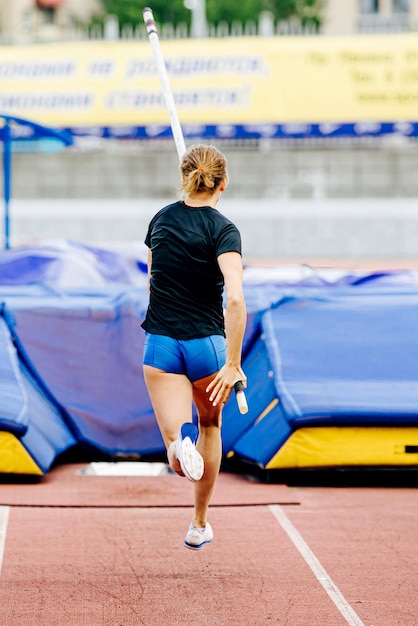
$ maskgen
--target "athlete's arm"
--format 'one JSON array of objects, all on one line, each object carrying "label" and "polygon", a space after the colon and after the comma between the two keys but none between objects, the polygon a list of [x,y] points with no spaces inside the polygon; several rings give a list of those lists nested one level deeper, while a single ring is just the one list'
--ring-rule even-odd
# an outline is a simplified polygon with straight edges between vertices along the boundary
[{"label": "athlete's arm", "polygon": [[227,252],[218,256],[218,263],[224,278],[226,294],[225,327],[227,350],[226,363],[207,387],[210,401],[215,405],[226,402],[229,397],[235,383],[240,380],[246,388],[246,378],[241,368],[242,343],[246,324],[246,308],[242,285],[243,273],[241,255],[237,252]]},{"label": "athlete's arm", "polygon": [[150,247],[148,250],[147,266],[148,280],[148,293],[150,293],[150,285],[151,277],[152,257],[152,253]]}]

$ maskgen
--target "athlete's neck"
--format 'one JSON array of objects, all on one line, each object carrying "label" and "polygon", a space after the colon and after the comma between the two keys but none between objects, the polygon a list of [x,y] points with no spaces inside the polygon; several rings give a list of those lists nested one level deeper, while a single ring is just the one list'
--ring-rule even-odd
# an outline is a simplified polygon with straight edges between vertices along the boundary
[{"label": "athlete's neck", "polygon": [[189,197],[184,201],[186,205],[195,208],[205,206],[209,206],[215,208],[219,200],[220,194],[219,188],[212,194],[205,192],[197,193]]}]

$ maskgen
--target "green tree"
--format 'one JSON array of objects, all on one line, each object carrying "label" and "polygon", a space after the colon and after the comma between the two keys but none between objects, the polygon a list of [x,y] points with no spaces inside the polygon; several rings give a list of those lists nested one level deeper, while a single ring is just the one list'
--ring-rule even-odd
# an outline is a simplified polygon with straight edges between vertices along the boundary
[{"label": "green tree", "polygon": [[[120,26],[131,25],[135,26],[142,22],[142,9],[148,6],[147,0],[142,5],[136,0],[101,0],[104,14],[113,14],[118,16]],[[153,11],[155,19],[158,24],[165,23],[173,23],[186,22],[190,23],[190,11],[185,8],[183,0],[170,0],[170,3],[165,0],[151,0],[149,3]],[[101,20],[101,17],[96,16],[96,20]]]},{"label": "green tree", "polygon": [[230,24],[234,21],[246,22],[251,20],[257,22],[260,11],[260,0],[230,0],[226,2],[219,2],[219,0],[206,0],[206,11],[207,19],[209,23],[217,24],[222,21],[224,21]]},{"label": "green tree", "polygon": [[[206,9],[207,19],[209,23],[217,24],[222,21],[229,23],[236,21],[246,22],[251,20],[257,22],[259,15],[262,11],[270,11],[276,20],[284,20],[297,16],[303,23],[312,22],[318,25],[321,23],[321,14],[325,0],[225,0],[221,2],[217,0],[206,0]],[[177,24],[183,22],[190,25],[191,19],[191,11],[184,6],[184,0],[150,0],[150,4],[158,24],[167,23]],[[103,7],[103,14],[114,14],[118,16],[120,26],[131,25],[136,26],[142,21],[142,9],[148,4],[139,5],[137,0],[100,0]],[[96,16],[94,21],[102,21],[104,16]]]},{"label": "green tree", "polygon": [[222,19],[230,23],[235,20],[244,22],[250,20],[257,21],[259,14],[263,11],[270,11],[276,20],[288,19],[289,17],[297,15],[297,0],[230,0],[221,4],[218,0],[206,0],[207,12],[207,17],[209,22],[219,23]]},{"label": "green tree", "polygon": [[321,26],[322,20],[323,12],[325,8],[326,0],[298,0],[296,3],[297,15],[301,20],[303,24],[312,23],[319,27]]}]

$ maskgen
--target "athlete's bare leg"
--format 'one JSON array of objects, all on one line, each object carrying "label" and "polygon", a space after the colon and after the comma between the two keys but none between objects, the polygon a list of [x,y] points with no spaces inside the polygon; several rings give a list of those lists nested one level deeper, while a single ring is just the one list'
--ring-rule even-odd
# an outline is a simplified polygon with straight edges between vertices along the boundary
[{"label": "athlete's bare leg", "polygon": [[206,526],[208,508],[220,467],[222,455],[222,448],[220,431],[222,406],[213,407],[206,390],[207,385],[214,378],[215,374],[200,380],[192,384],[186,376],[178,374],[167,373],[151,366],[144,365],[144,377],[154,411],[167,451],[168,460],[173,470],[182,475],[180,465],[175,456],[175,442],[183,422],[192,421],[192,404],[194,400],[198,412],[200,433],[197,448],[204,460],[204,473],[200,481],[194,482],[194,515],[193,522],[194,526],[202,528]]},{"label": "athlete's bare leg", "polygon": [[222,456],[221,433],[220,435],[222,406],[213,407],[206,390],[207,385],[216,375],[212,375],[193,383],[193,398],[198,411],[200,436],[197,444],[197,448],[204,460],[204,473],[200,481],[194,482],[194,514],[193,525],[199,528],[206,527],[208,509],[211,498],[219,472]]},{"label": "athlete's bare leg", "polygon": [[145,381],[159,428],[166,447],[169,464],[178,474],[183,475],[178,461],[175,455],[175,442],[182,424],[188,421],[192,421],[193,386],[187,377],[181,374],[168,373],[148,365],[144,365],[143,368]]}]

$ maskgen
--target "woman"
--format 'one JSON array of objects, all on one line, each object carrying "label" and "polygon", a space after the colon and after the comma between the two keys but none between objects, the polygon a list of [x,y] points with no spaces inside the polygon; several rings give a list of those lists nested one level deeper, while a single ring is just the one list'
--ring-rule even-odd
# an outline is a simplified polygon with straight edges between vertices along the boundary
[{"label": "woman", "polygon": [[[184,542],[187,548],[198,549],[213,540],[213,531],[207,520],[208,508],[220,467],[222,452],[220,431],[222,407],[227,401],[236,382],[241,380],[246,388],[246,378],[241,368],[242,341],[246,322],[246,310],[242,286],[241,240],[238,229],[215,208],[228,183],[227,163],[223,154],[213,146],[196,145],[190,147],[183,156],[180,167],[182,188],[185,199],[164,207],[151,220],[145,242],[149,249],[148,262],[150,300],[143,327],[147,333],[144,350],[144,377],[159,427],[166,447],[169,465],[178,474],[194,481],[194,516]],[[198,428],[192,421],[193,402],[198,410]],[[224,286],[226,290],[226,311],[222,311]]]}]

